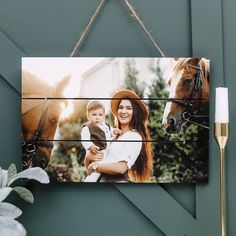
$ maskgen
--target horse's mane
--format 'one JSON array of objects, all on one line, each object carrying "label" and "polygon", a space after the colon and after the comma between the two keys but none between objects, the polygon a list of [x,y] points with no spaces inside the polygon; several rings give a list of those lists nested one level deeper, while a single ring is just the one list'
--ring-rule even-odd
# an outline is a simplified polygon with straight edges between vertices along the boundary
[{"label": "horse's mane", "polygon": [[39,78],[35,75],[27,71],[22,71],[22,96],[25,97],[36,96],[49,96],[52,92],[52,87],[45,81]]},{"label": "horse's mane", "polygon": [[[198,63],[202,71],[204,76],[203,77],[208,80],[209,83],[209,69],[210,71],[209,59],[205,58],[201,58],[199,62]],[[176,63],[173,69],[173,73],[176,73],[177,72],[186,66],[193,58],[179,58],[176,62]]]},{"label": "horse's mane", "polygon": [[205,80],[206,78],[209,84],[209,80],[210,66],[209,59],[206,58],[202,58],[199,63],[200,67],[203,72]]}]

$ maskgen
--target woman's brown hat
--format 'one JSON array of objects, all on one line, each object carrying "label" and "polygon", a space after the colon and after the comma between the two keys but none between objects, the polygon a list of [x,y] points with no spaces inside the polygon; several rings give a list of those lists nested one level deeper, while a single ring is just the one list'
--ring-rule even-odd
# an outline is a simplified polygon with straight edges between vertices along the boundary
[{"label": "woman's brown hat", "polygon": [[138,104],[143,115],[143,120],[145,121],[148,117],[149,114],[148,109],[141,99],[140,98],[136,93],[130,90],[121,90],[113,94],[110,104],[112,113],[116,116],[117,116],[118,106],[120,102],[120,100],[124,99],[128,99],[135,100],[137,104]]}]

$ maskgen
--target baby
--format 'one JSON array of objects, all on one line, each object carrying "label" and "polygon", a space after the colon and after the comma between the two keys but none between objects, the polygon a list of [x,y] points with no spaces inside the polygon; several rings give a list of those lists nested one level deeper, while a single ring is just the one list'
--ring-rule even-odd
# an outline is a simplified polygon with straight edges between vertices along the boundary
[{"label": "baby", "polygon": [[[105,108],[104,106],[101,102],[97,101],[90,101],[87,105],[86,110],[86,114],[88,121],[83,127],[81,132],[81,136],[82,144],[86,151],[86,155],[90,152],[95,155],[100,151],[103,151],[105,157],[107,146],[107,140],[111,141],[115,135],[119,135],[121,130],[112,128],[109,124],[105,122]],[[93,172],[93,173],[86,177],[84,181],[85,182],[97,182],[97,181],[101,174],[99,173]],[[102,160],[103,162],[106,161],[106,162],[109,160]]]}]

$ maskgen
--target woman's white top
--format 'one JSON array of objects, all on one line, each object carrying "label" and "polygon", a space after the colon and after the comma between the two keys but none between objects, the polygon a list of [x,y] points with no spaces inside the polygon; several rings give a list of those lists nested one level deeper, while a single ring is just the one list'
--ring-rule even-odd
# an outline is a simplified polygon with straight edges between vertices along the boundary
[{"label": "woman's white top", "polygon": [[115,140],[108,146],[106,155],[105,162],[119,162],[124,161],[126,162],[129,169],[133,166],[136,160],[140,153],[142,146],[142,138],[140,134],[137,131],[133,130],[134,131],[129,131],[120,136],[117,140],[118,142]]}]

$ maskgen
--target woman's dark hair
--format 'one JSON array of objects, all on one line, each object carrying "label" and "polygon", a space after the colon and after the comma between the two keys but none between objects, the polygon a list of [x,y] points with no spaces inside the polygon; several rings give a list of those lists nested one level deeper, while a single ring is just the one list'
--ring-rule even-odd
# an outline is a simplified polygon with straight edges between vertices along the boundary
[{"label": "woman's dark hair", "polygon": [[[132,119],[129,126],[131,130],[135,130],[141,135],[142,139],[145,142],[142,142],[142,147],[139,155],[137,158],[135,163],[129,171],[129,176],[133,181],[140,182],[144,182],[149,180],[152,175],[153,167],[153,153],[151,145],[151,140],[148,128],[147,127],[148,123],[148,119],[144,121],[143,114],[140,107],[136,101],[128,98],[126,99],[131,102],[133,110],[133,114]],[[117,118],[118,126],[120,128],[121,128],[118,120]]]}]

